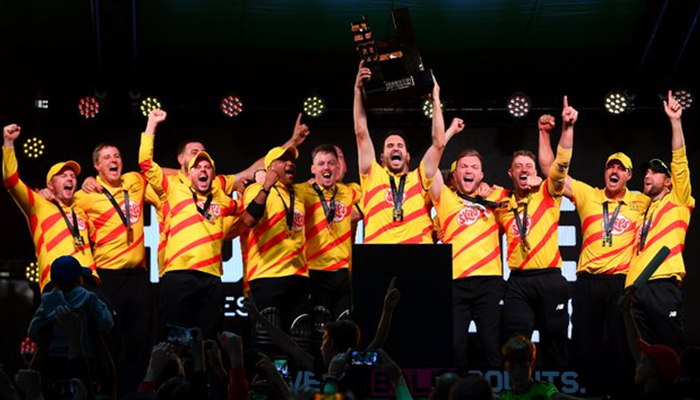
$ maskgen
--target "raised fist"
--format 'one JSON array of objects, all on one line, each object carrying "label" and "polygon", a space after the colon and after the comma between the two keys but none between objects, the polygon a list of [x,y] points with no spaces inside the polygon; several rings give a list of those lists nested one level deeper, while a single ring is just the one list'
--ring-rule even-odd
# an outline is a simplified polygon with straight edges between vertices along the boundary
[{"label": "raised fist", "polygon": [[555,119],[552,115],[546,114],[540,117],[538,121],[538,128],[540,131],[544,131],[549,132],[554,129],[556,125],[555,123]]},{"label": "raised fist", "polygon": [[16,124],[13,124],[5,126],[3,130],[4,140],[13,141],[17,139],[21,130],[21,127]]},{"label": "raised fist", "polygon": [[160,109],[155,109],[150,112],[148,119],[149,121],[153,123],[158,124],[166,119],[167,115],[168,114],[164,111]]}]

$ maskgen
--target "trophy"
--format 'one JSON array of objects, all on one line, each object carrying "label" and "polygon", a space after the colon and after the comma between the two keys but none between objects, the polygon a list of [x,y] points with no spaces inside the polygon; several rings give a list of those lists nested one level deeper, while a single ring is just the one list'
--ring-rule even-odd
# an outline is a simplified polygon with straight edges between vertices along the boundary
[{"label": "trophy", "polygon": [[364,83],[364,98],[368,107],[385,106],[409,100],[417,100],[426,96],[433,90],[433,80],[431,71],[424,68],[414,35],[409,13],[407,8],[401,8],[392,11],[392,18],[396,36],[383,41],[375,40],[370,26],[365,16],[358,22],[352,23],[352,31],[357,52],[364,61],[365,66],[370,69],[372,74],[370,79]]}]

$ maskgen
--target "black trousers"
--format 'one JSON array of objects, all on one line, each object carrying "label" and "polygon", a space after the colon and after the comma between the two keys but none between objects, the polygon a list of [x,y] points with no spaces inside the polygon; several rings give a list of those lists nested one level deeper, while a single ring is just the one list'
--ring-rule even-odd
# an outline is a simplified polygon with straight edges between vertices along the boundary
[{"label": "black trousers", "polygon": [[[500,369],[502,365],[500,346],[501,342],[501,316],[503,296],[505,288],[505,283],[501,276],[479,276],[458,279],[453,281],[453,347],[455,359],[455,365],[459,367],[480,367],[485,369],[492,368]],[[468,334],[469,326],[472,320],[476,323],[477,330],[478,346],[481,359],[469,361],[467,356],[468,350]]]},{"label": "black trousers", "polygon": [[588,393],[602,393],[621,381],[622,376],[626,382],[634,376],[634,362],[628,348],[622,312],[619,303],[624,290],[625,275],[596,275],[583,273],[578,275],[577,280],[574,284],[572,326],[573,324],[572,341],[573,359],[575,367],[581,375],[582,382]]},{"label": "black trousers", "polygon": [[539,330],[540,336],[540,351],[543,369],[562,370],[568,366],[568,330],[569,316],[568,311],[569,289],[569,283],[561,274],[560,268],[551,269],[520,271],[512,271],[507,283],[504,295],[503,318],[503,328],[506,340],[515,334],[523,334],[529,338],[535,328]]},{"label": "black trousers", "polygon": [[350,305],[350,291],[349,272],[346,267],[337,271],[330,272],[311,270],[309,272],[309,287],[311,299],[311,303],[313,307],[324,307],[330,311],[332,319],[335,320],[345,313],[349,313]]},{"label": "black trousers", "polygon": [[215,339],[217,334],[221,331],[225,299],[223,287],[220,277],[202,272],[181,270],[164,273],[160,281],[160,295],[159,310],[162,317],[162,325],[169,324],[187,328],[198,327],[202,330],[204,338]]},{"label": "black trousers", "polygon": [[682,297],[681,290],[674,278],[651,280],[638,290],[633,301],[633,314],[637,325],[644,340],[651,344],[665,344],[675,349],[679,355],[684,349],[686,344],[684,329],[684,315],[682,305]]},{"label": "black trousers", "polygon": [[272,307],[278,309],[280,313],[281,323],[280,327],[285,331],[289,331],[292,324],[297,317],[303,314],[312,315],[312,310],[309,298],[309,278],[302,276],[287,276],[276,278],[261,278],[253,280],[249,282],[251,292],[255,301],[257,308],[262,311],[267,308]]},{"label": "black trousers", "polygon": [[150,281],[148,271],[142,268],[117,270],[98,269],[101,283],[96,292],[106,303],[114,313],[114,327],[111,332],[109,343],[110,350],[115,361],[122,360],[134,361],[139,360],[147,363],[150,357],[151,348],[155,343],[156,337],[154,328],[156,297],[155,287]]},{"label": "black trousers", "polygon": [[96,292],[106,303],[114,313],[114,326],[107,339],[107,345],[112,355],[117,372],[117,390],[120,395],[133,391],[133,387],[142,380],[147,368],[152,347],[156,343],[158,330],[156,309],[157,303],[157,287],[151,283],[148,270],[143,268],[116,270],[98,269],[101,283]]}]

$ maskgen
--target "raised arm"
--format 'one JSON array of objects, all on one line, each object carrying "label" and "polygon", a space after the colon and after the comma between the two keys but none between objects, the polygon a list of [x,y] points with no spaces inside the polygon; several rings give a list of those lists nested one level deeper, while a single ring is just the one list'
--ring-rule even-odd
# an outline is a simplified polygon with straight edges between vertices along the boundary
[{"label": "raised arm", "polygon": [[166,119],[167,115],[165,111],[157,109],[152,111],[149,115],[146,129],[141,136],[141,141],[139,151],[139,164],[141,169],[149,183],[155,191],[158,197],[162,197],[167,192],[168,182],[167,178],[158,164],[153,161],[153,152],[155,131],[158,125]]},{"label": "raised arm", "polygon": [[[538,121],[538,128],[539,134],[538,145],[538,162],[543,175],[545,176],[549,176],[550,169],[555,159],[554,153],[551,146],[550,133],[555,127],[555,119],[552,115],[545,114],[540,117]],[[565,180],[565,186],[564,195],[568,198],[573,198],[572,179],[567,173]]]},{"label": "raised arm", "polygon": [[679,102],[674,98],[671,91],[669,89],[668,95],[668,99],[664,101],[664,109],[670,121],[672,129],[672,150],[675,151],[685,147],[684,137],[682,128],[681,119],[683,109]]},{"label": "raised arm", "polygon": [[548,189],[552,195],[560,195],[564,193],[566,179],[570,163],[573,145],[573,127],[577,120],[578,113],[574,108],[569,106],[567,96],[564,96],[562,118],[563,123],[562,130],[557,150],[557,154],[553,164],[548,173],[549,180]]},{"label": "raised arm", "polygon": [[430,180],[434,177],[439,168],[439,163],[445,148],[446,141],[445,138],[445,127],[440,98],[440,88],[434,76],[433,77],[433,90],[431,94],[431,99],[433,106],[433,113],[431,135],[431,145],[424,155],[422,160],[425,170],[426,175]]},{"label": "raised arm", "polygon": [[[295,124],[291,138],[285,142],[282,146],[286,148],[291,147],[297,147],[303,143],[310,133],[309,127],[301,122],[303,113],[299,113]],[[237,182],[244,180],[254,181],[254,175],[255,171],[265,168],[264,163],[264,157],[261,157],[248,167],[241,171],[234,174]]]},{"label": "raised arm", "polygon": [[364,66],[364,62],[361,61],[356,79],[354,90],[353,112],[354,122],[354,126],[358,150],[358,156],[359,170],[360,174],[366,174],[369,170],[375,155],[374,147],[369,133],[366,113],[363,101],[362,89],[364,82],[370,79],[371,75],[370,69]]},{"label": "raised arm", "polygon": [[[432,200],[435,201],[438,199],[444,187],[444,181],[441,173],[437,172],[433,181],[430,187],[430,195]],[[447,144],[452,137],[461,132],[464,128],[464,123],[462,119],[458,118],[454,118],[451,123],[449,128],[445,132],[445,144]]]}]

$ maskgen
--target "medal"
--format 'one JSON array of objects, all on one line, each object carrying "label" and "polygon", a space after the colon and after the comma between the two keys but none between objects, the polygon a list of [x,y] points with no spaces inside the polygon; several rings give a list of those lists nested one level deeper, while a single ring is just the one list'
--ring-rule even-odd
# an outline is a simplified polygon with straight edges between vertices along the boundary
[{"label": "medal", "polygon": [[403,209],[399,208],[394,208],[393,211],[393,220],[394,222],[399,221],[403,221],[404,216],[403,213]]},{"label": "medal", "polygon": [[84,240],[82,236],[78,236],[74,237],[74,244],[76,248],[77,249],[78,249],[84,246],[85,244]]}]

